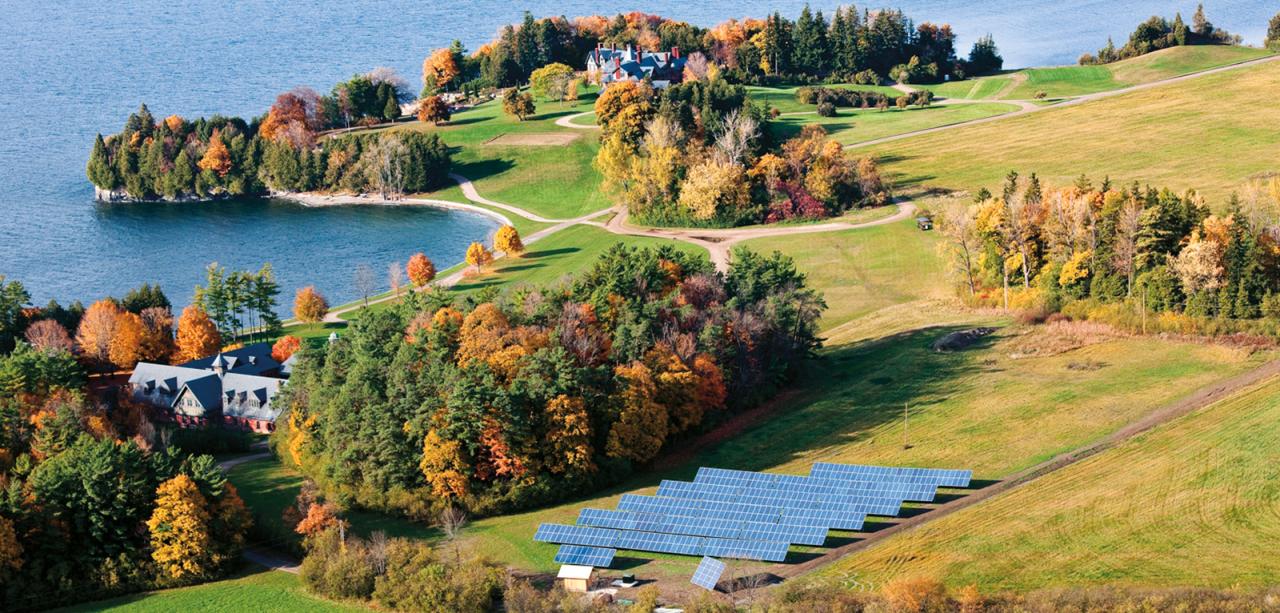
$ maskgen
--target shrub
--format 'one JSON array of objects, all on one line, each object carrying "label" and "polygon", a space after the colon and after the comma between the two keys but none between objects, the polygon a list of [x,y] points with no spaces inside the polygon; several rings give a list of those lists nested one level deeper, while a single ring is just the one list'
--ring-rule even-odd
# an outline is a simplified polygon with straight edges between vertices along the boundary
[{"label": "shrub", "polygon": [[882,81],[881,77],[872,69],[866,69],[855,74],[852,81],[856,84],[871,85],[879,85]]},{"label": "shrub", "polygon": [[817,115],[824,117],[832,117],[836,115],[836,110],[834,105],[830,102],[823,102],[817,106]]},{"label": "shrub", "polygon": [[881,593],[891,610],[906,613],[941,611],[948,609],[949,600],[945,586],[936,579],[928,578],[901,578],[890,582],[882,588]]}]

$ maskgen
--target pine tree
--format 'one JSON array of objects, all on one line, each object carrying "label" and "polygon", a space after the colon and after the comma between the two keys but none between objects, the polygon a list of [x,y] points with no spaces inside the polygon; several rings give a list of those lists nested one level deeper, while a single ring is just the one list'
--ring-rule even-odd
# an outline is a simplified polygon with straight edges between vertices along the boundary
[{"label": "pine tree", "polygon": [[1278,13],[1270,19],[1265,41],[1265,45],[1270,49],[1274,51],[1280,51],[1280,13]]},{"label": "pine tree", "polygon": [[1202,38],[1208,38],[1212,35],[1214,27],[1207,19],[1204,12],[1203,3],[1198,4],[1192,21],[1194,34]]},{"label": "pine tree", "polygon": [[401,110],[393,88],[387,85],[386,89],[389,90],[382,113],[384,119],[388,121],[394,121],[401,116]]},{"label": "pine tree", "polygon": [[108,190],[113,190],[119,187],[119,179],[110,162],[108,151],[102,135],[97,134],[91,154],[87,164],[86,172],[89,179],[95,186]]},{"label": "pine tree", "polygon": [[806,3],[795,23],[795,33],[793,67],[796,72],[808,75],[815,75],[820,73],[820,65],[825,57],[825,38],[822,31],[818,26],[807,4]]}]

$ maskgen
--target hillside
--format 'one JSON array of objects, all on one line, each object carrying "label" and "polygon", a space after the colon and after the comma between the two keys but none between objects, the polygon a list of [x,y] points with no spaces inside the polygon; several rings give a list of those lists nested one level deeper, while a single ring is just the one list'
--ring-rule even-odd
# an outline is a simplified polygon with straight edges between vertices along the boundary
[{"label": "hillside", "polygon": [[1280,381],[1273,380],[1000,497],[986,501],[840,561],[816,574],[822,581],[839,582],[850,576],[876,585],[900,576],[934,576],[956,586],[975,583],[983,590],[1099,585],[1250,587],[1271,585],[1280,571],[1280,559],[1274,555],[1274,544],[1280,536],[1280,471],[1271,452],[1280,444]]},{"label": "hillside", "polygon": [[994,186],[1012,169],[1024,174],[1035,172],[1050,183],[1071,182],[1083,172],[1097,181],[1108,175],[1115,182],[1138,181],[1179,190],[1195,188],[1215,202],[1222,203],[1231,191],[1252,175],[1276,170],[1275,146],[1280,145],[1280,132],[1270,127],[1280,123],[1280,109],[1271,99],[1280,86],[1280,61],[1261,64],[1061,108],[904,139],[870,148],[902,189],[938,188],[968,190]]}]

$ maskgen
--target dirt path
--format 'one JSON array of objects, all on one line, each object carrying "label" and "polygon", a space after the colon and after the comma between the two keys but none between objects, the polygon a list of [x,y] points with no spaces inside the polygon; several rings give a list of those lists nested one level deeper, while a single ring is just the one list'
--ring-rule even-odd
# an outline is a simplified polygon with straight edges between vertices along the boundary
[{"label": "dirt path", "polygon": [[769,571],[783,578],[792,577],[808,572],[851,554],[868,548],[897,534],[917,528],[925,524],[1019,487],[1132,439],[1150,430],[1210,405],[1251,387],[1280,376],[1280,360],[1275,360],[1249,371],[1204,387],[1181,399],[1158,408],[1144,417],[1094,442],[1061,454],[1051,459],[1021,471],[1003,480],[952,501],[940,505],[928,512],[905,519],[890,526],[872,533],[867,537],[831,550],[816,558],[794,565],[778,564]]}]

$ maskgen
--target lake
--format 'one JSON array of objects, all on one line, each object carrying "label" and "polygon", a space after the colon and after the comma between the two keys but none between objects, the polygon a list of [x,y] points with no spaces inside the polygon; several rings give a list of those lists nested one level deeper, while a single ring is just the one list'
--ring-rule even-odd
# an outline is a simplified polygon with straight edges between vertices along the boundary
[{"label": "lake", "polygon": [[[327,92],[333,83],[376,66],[392,66],[417,87],[423,55],[458,38],[473,50],[506,23],[519,21],[525,7],[537,15],[644,10],[708,26],[730,17],[758,16],[775,9],[794,18],[804,1],[738,2],[525,2],[325,2],[314,0],[169,3],[153,0],[113,3],[67,0],[53,4],[0,0],[0,176],[0,275],[23,281],[37,303],[118,295],[143,282],[160,282],[176,305],[187,303],[208,262],[252,270],[271,261],[281,281],[286,308],[296,287],[314,283],[334,304],[356,298],[354,267],[364,263],[382,274],[390,263],[424,250],[442,269],[462,259],[467,243],[487,237],[496,227],[492,220],[468,213],[420,208],[359,207],[311,209],[283,202],[222,202],[205,205],[95,204],[83,168],[94,134],[118,131],[128,113],[145,101],[158,118],[174,113],[190,118],[217,113],[250,116],[263,113],[278,93],[303,84]],[[904,0],[884,3],[902,9],[916,21],[949,22],[956,28],[964,53],[978,35],[993,33],[1009,67],[1070,63],[1083,52],[1096,50],[1111,35],[1119,42],[1145,17],[1180,10],[1189,21],[1196,2],[1107,2]],[[1216,24],[1259,44],[1275,3],[1257,1],[1207,2],[1208,17]],[[812,7],[829,13],[839,2],[811,2]]]}]

